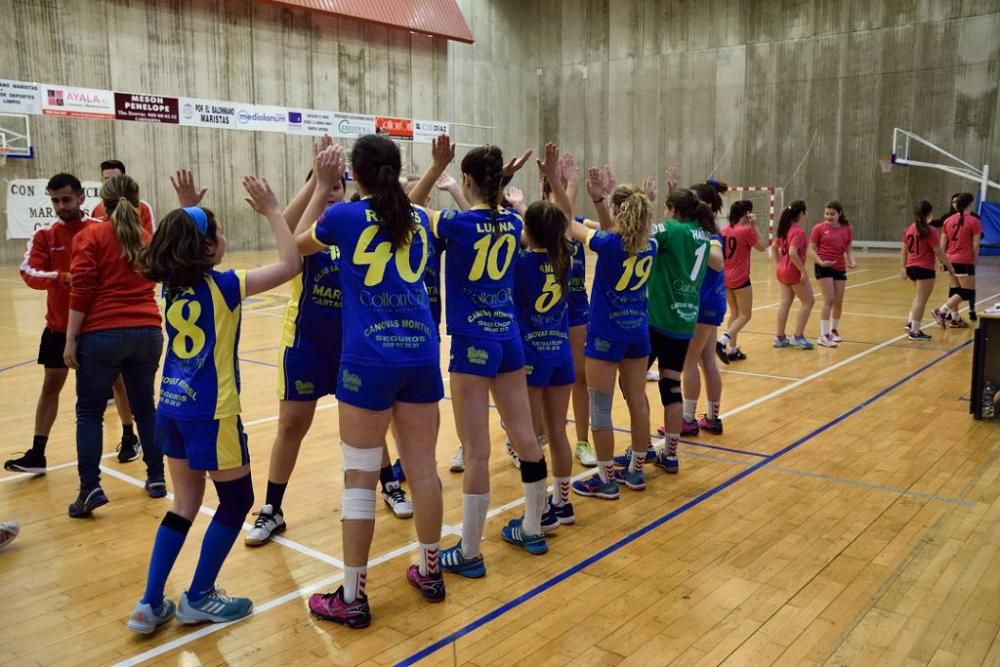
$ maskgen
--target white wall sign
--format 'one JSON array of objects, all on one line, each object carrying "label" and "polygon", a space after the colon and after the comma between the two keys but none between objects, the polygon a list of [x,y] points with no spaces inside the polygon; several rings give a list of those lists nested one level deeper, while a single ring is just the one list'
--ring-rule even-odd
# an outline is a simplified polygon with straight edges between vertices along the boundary
[{"label": "white wall sign", "polygon": [[179,121],[181,125],[201,127],[210,127],[232,129],[236,129],[236,105],[229,102],[215,100],[191,98],[180,98],[179,111]]},{"label": "white wall sign", "polygon": [[[46,190],[48,179],[19,179],[6,182],[6,216],[7,224],[6,239],[30,239],[36,230],[49,224],[58,219]],[[86,198],[83,208],[85,215],[89,215],[100,201],[99,194],[101,182],[82,182]]]},{"label": "white wall sign", "polygon": [[324,134],[335,135],[336,120],[334,112],[311,110],[302,110],[288,109],[288,124],[287,131],[292,134],[322,135]]},{"label": "white wall sign", "polygon": [[41,114],[41,101],[38,83],[34,83],[0,79],[0,112],[35,115]]},{"label": "white wall sign", "polygon": [[237,107],[236,118],[236,129],[286,133],[288,125],[288,112],[286,108],[255,105],[241,105]]},{"label": "white wall sign", "polygon": [[375,116],[340,113],[335,113],[336,131],[336,136],[340,138],[347,138],[356,139],[362,136],[375,133]]},{"label": "white wall sign", "polygon": [[444,122],[436,121],[425,121],[415,120],[413,123],[413,141],[416,143],[431,143],[439,134],[449,134],[449,124]]},{"label": "white wall sign", "polygon": [[60,86],[49,84],[40,84],[40,89],[43,114],[86,118],[115,119],[114,92],[106,90]]}]

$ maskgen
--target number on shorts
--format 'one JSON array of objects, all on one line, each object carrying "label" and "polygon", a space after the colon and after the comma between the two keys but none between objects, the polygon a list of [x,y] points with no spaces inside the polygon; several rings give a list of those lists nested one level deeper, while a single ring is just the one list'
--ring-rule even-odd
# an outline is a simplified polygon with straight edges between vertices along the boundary
[{"label": "number on shorts", "polygon": [[[517,241],[512,234],[504,234],[495,239],[492,235],[483,236],[473,246],[477,252],[476,257],[469,273],[468,280],[477,281],[482,278],[485,270],[492,280],[500,280],[506,273],[512,262]],[[505,246],[507,250],[503,266],[500,266],[499,251]]]},{"label": "number on shorts", "polygon": [[545,313],[552,309],[562,298],[562,287],[555,277],[552,273],[546,273],[546,279],[542,289],[542,293],[537,298],[535,304],[535,308],[538,313]]},{"label": "number on shorts", "polygon": [[202,312],[201,304],[197,301],[182,299],[174,302],[168,309],[166,314],[168,322],[176,331],[172,344],[172,350],[177,357],[183,359],[189,359],[198,355],[204,347],[206,339],[204,331],[196,324]]},{"label": "number on shorts", "polygon": [[408,283],[416,283],[420,278],[424,271],[428,257],[427,233],[423,226],[417,226],[417,234],[421,240],[421,258],[417,268],[413,269],[410,264],[410,244],[403,245],[392,251],[390,242],[384,241],[377,244],[373,250],[368,249],[370,244],[380,229],[377,225],[371,225],[363,230],[358,240],[352,260],[358,266],[368,266],[364,280],[364,286],[374,286],[382,283],[390,257],[394,256],[398,273],[403,280]]},{"label": "number on shorts", "polygon": [[[624,260],[623,265],[623,272],[621,277],[615,287],[615,291],[624,291],[627,289],[634,291],[638,290],[647,282],[653,260],[652,255],[640,258],[633,255]],[[638,279],[635,285],[628,287],[634,276]]]},{"label": "number on shorts", "polygon": [[709,246],[706,244],[702,244],[695,252],[696,260],[690,276],[690,281],[695,281],[697,280]]}]

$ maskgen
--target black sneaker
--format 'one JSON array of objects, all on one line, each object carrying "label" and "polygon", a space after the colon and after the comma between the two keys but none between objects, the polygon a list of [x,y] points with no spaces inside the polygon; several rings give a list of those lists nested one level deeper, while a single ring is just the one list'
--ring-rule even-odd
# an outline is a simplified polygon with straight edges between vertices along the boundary
[{"label": "black sneaker", "polygon": [[908,335],[909,340],[927,341],[932,340],[932,336],[928,335],[921,330],[912,331]]},{"label": "black sneaker", "polygon": [[38,453],[33,449],[26,452],[18,458],[6,460],[4,464],[4,469],[11,472],[20,472],[38,475],[42,475],[46,474],[46,459],[44,455]]},{"label": "black sneaker", "polygon": [[123,438],[117,448],[119,463],[125,463],[134,461],[140,458],[141,454],[141,446],[137,438],[127,439]]},{"label": "black sneaker", "polygon": [[747,356],[738,348],[728,353],[728,357],[730,361],[739,361],[746,360]]},{"label": "black sneaker", "polygon": [[969,314],[969,319],[972,321],[977,321],[978,318],[976,312],[970,309]]},{"label": "black sneaker", "polygon": [[725,344],[717,341],[715,344],[715,348],[716,354],[720,361],[725,365],[729,365],[731,360],[727,352]]},{"label": "black sneaker", "polygon": [[100,487],[96,487],[88,491],[81,489],[77,498],[73,503],[69,505],[68,513],[71,518],[82,518],[90,515],[93,510],[104,505],[108,504],[109,500],[103,491]]}]

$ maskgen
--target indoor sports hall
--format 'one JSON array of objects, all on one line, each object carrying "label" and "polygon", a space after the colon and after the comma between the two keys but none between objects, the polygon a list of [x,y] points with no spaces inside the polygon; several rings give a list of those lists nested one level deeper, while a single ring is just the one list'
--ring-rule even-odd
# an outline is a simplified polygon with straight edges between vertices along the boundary
[{"label": "indoor sports hall", "polygon": [[1000,665],[1000,0],[874,1],[668,0],[15,0],[0,4],[0,206],[5,234],[0,243],[0,639],[0,665]]}]

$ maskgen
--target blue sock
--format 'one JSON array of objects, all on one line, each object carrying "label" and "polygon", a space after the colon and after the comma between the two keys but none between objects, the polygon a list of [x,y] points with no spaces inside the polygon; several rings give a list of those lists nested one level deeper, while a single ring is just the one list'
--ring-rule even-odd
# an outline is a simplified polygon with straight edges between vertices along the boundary
[{"label": "blue sock", "polygon": [[205,534],[199,560],[188,593],[188,601],[193,603],[202,599],[214,589],[216,580],[223,564],[239,534],[246,516],[252,507],[254,499],[251,478],[249,474],[242,478],[226,482],[214,482],[221,502]]},{"label": "blue sock", "polygon": [[166,581],[186,538],[191,522],[169,511],[162,521],[156,534],[150,561],[146,589],[141,602],[151,604],[154,610],[162,605],[164,597],[164,589]]}]

